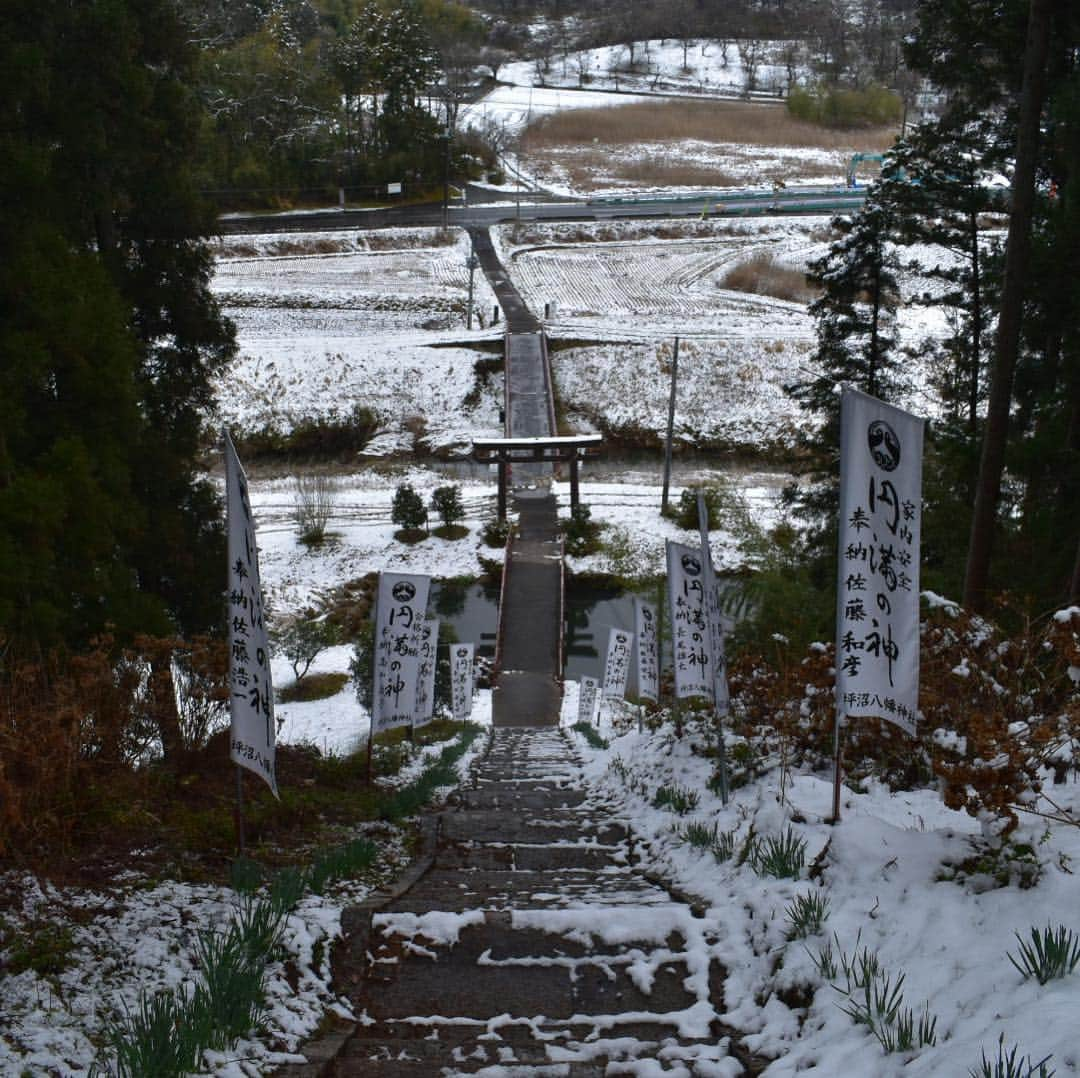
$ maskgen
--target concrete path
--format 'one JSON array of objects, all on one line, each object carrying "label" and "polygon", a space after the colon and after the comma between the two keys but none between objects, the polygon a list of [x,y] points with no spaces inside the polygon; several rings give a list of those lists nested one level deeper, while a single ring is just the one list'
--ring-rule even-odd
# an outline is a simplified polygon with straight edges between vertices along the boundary
[{"label": "concrete path", "polygon": [[556,498],[542,487],[535,490],[521,490],[514,492],[514,503],[519,519],[517,533],[507,552],[509,559],[500,604],[500,633],[498,671],[493,694],[493,721],[496,726],[550,726],[559,724],[561,701],[562,597],[562,541],[558,528]]},{"label": "concrete path", "polygon": [[722,971],[710,953],[723,930],[720,921],[704,916],[634,870],[634,845],[625,822],[583,784],[575,749],[561,730],[494,730],[490,750],[475,766],[471,785],[459,793],[456,807],[442,813],[433,864],[412,888],[373,915],[335,960],[337,979],[361,1022],[324,1073],[342,1078],[452,1078],[457,1075],[486,1075],[490,1078],[577,1078],[623,1074],[732,1076],[760,1069],[743,1052],[737,1062],[720,1020]]}]

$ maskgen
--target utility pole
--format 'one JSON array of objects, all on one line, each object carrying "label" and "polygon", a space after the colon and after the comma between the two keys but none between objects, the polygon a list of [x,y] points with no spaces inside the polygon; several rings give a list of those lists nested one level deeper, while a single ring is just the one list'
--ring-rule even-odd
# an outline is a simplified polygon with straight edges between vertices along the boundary
[{"label": "utility pole", "polygon": [[444,231],[448,228],[449,173],[449,167],[451,136],[451,130],[448,125],[443,132],[444,146],[443,179],[442,222],[442,227]]},{"label": "utility pole", "polygon": [[479,265],[479,261],[474,251],[471,251],[466,264],[469,271],[468,297],[467,306],[467,319],[466,328],[472,330],[473,308],[474,282],[474,272]]},{"label": "utility pole", "polygon": [[672,463],[672,454],[673,432],[676,402],[677,379],[679,348],[679,337],[675,336],[674,341],[673,355],[671,369],[671,380],[666,438],[661,511],[666,512],[668,508],[670,478]]}]

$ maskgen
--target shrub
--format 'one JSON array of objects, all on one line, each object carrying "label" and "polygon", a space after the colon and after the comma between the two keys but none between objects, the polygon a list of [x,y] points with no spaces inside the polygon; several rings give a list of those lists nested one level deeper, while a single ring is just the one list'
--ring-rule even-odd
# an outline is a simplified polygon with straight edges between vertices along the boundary
[{"label": "shrub", "polygon": [[899,95],[883,86],[873,84],[861,90],[846,89],[838,87],[820,86],[811,88],[793,87],[787,99],[787,111],[797,119],[831,128],[853,128],[890,125],[899,122],[903,113],[903,104]]},{"label": "shrub", "polygon": [[431,507],[437,514],[445,527],[450,528],[464,518],[465,510],[462,502],[460,486],[456,485],[447,485],[436,488],[433,492],[431,499]]},{"label": "shrub", "polygon": [[299,541],[307,546],[319,546],[325,541],[327,534],[327,525],[331,516],[336,496],[336,484],[332,477],[324,475],[297,476],[293,515]]},{"label": "shrub", "polygon": [[331,698],[339,693],[349,680],[349,674],[338,672],[325,672],[312,674],[290,685],[286,685],[278,691],[278,699],[283,703],[309,702]]},{"label": "shrub", "polygon": [[322,651],[337,644],[340,639],[339,631],[334,624],[324,619],[311,619],[299,617],[273,628],[270,635],[273,649],[287,658],[292,668],[295,678],[299,681],[306,675],[312,663]]},{"label": "shrub", "polygon": [[591,511],[586,505],[580,505],[571,511],[570,517],[560,519],[564,534],[566,554],[580,558],[599,551],[599,537],[602,525],[591,520]]},{"label": "shrub", "polygon": [[1034,977],[1041,986],[1051,980],[1061,978],[1073,972],[1080,961],[1080,942],[1071,931],[1060,925],[1056,931],[1048,924],[1041,932],[1033,926],[1031,930],[1031,944],[1027,943],[1015,932],[1021,953],[1019,960],[1010,953],[1006,955],[1025,980]]},{"label": "shrub", "polygon": [[511,531],[511,524],[507,521],[503,521],[496,518],[487,522],[481,531],[481,538],[488,547],[501,548],[505,546]]},{"label": "shrub", "polygon": [[416,533],[426,525],[428,518],[428,512],[422,498],[410,484],[402,483],[396,489],[392,505],[392,521],[400,526],[403,531],[410,533]]}]

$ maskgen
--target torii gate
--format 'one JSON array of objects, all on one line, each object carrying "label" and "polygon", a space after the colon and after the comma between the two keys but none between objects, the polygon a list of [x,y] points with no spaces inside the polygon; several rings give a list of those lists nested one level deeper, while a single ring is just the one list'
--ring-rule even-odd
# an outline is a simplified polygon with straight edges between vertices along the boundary
[{"label": "torii gate", "polygon": [[602,434],[572,436],[487,439],[474,439],[472,456],[477,462],[498,464],[498,517],[500,521],[506,521],[508,469],[511,463],[570,463],[571,511],[575,510],[579,503],[579,462],[583,457],[598,455]]}]

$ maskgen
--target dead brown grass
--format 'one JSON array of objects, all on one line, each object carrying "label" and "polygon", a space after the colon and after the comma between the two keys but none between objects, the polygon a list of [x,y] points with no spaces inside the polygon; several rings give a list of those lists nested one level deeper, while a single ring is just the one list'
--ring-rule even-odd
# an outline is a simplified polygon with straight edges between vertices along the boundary
[{"label": "dead brown grass", "polygon": [[736,266],[725,275],[721,282],[723,288],[768,296],[793,302],[808,303],[817,297],[818,293],[808,282],[804,273],[778,264],[771,253],[762,250]]},{"label": "dead brown grass", "polygon": [[891,144],[896,132],[892,127],[861,129],[855,137],[851,132],[831,130],[794,119],[781,107],[739,102],[708,102],[689,100],[669,101],[590,109],[560,111],[541,118],[528,128],[523,137],[523,150],[534,153],[557,146],[599,144],[620,146],[652,141],[668,142],[694,140],[711,143],[738,143],[762,146],[833,149],[883,150]]}]

